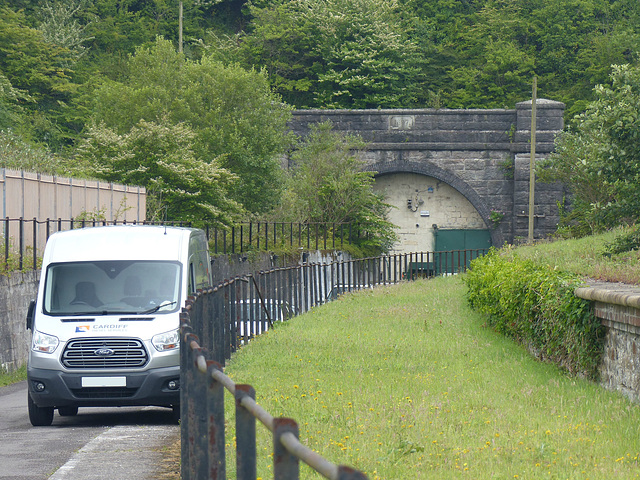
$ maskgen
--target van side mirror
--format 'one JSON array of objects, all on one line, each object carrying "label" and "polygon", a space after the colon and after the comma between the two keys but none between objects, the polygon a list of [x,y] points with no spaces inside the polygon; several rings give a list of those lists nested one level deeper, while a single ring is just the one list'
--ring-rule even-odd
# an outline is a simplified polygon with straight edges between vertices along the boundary
[{"label": "van side mirror", "polygon": [[27,330],[31,330],[33,326],[34,316],[34,314],[36,302],[35,300],[31,300],[31,301],[28,308],[26,319],[26,326]]}]

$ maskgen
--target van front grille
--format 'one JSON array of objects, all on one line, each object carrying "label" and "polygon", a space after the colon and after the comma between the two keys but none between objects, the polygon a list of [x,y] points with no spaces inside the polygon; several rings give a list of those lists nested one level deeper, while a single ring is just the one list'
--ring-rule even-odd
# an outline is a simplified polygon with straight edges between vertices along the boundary
[{"label": "van front grille", "polygon": [[103,388],[93,388],[71,389],[72,394],[77,398],[88,399],[106,399],[129,398],[134,396],[138,390],[137,388],[111,387],[107,387]]},{"label": "van front grille", "polygon": [[130,368],[139,368],[145,366],[149,359],[148,354],[142,342],[138,339],[122,338],[94,338],[90,339],[73,339],[68,342],[62,355],[62,363],[66,368],[75,369],[107,369]]}]

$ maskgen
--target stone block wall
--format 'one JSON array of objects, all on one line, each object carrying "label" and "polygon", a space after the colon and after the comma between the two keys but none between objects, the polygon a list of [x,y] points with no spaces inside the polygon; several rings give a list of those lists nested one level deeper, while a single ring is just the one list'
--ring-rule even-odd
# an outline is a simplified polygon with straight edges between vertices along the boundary
[{"label": "stone block wall", "polygon": [[597,302],[595,306],[596,315],[608,329],[605,338],[605,351],[600,370],[600,381],[607,389],[619,391],[636,402],[640,403],[640,310],[636,308],[601,303]]},{"label": "stone block wall", "polygon": [[[361,136],[368,144],[367,151],[363,153],[368,170],[377,172],[377,177],[399,173],[413,173],[423,175],[448,184],[459,192],[473,205],[488,227],[493,228],[489,216],[492,209],[505,213],[505,219],[492,232],[494,246],[513,241],[528,234],[529,173],[530,154],[531,101],[518,103],[515,109],[475,109],[459,110],[437,109],[357,110],[295,110],[290,126],[294,133],[304,138],[313,123],[331,121],[335,130]],[[553,149],[555,135],[563,129],[564,103],[541,99],[536,102],[536,162],[546,157]],[[535,190],[535,238],[542,238],[555,232],[559,218],[558,205],[565,193],[561,185],[546,185],[537,183]]]},{"label": "stone block wall", "polygon": [[636,286],[599,282],[590,282],[589,286],[576,289],[576,296],[593,302],[594,313],[606,328],[603,357],[600,367],[600,383],[609,390],[618,391],[635,402],[640,404],[640,286]]}]

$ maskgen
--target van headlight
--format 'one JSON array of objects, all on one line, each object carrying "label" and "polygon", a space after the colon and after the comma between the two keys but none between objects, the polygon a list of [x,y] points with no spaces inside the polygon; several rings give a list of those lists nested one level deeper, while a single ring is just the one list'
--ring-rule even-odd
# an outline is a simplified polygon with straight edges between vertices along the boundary
[{"label": "van headlight", "polygon": [[43,333],[39,331],[35,331],[32,338],[32,350],[37,352],[46,353],[50,354],[54,352],[59,344],[59,339],[55,336]]},{"label": "van headlight", "polygon": [[160,352],[171,350],[179,348],[179,343],[180,339],[179,330],[174,330],[172,331],[156,335],[152,338],[152,343],[155,348]]}]

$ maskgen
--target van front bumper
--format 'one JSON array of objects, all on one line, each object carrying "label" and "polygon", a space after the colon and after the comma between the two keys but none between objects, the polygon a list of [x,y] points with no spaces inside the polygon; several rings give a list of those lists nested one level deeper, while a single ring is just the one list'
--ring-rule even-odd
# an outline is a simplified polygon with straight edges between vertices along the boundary
[{"label": "van front bumper", "polygon": [[98,407],[117,406],[153,406],[172,407],[180,404],[179,384],[180,380],[180,366],[173,366],[147,370],[142,372],[118,372],[82,373],[33,368],[28,367],[27,371],[29,395],[38,407],[55,407],[72,406],[83,407],[94,406]]}]

